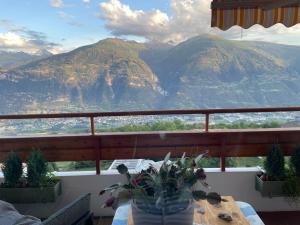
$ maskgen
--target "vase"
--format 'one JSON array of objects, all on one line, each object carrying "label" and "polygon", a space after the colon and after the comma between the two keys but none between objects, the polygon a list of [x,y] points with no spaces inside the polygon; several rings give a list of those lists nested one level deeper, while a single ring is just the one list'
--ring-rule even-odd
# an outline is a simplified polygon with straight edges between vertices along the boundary
[{"label": "vase", "polygon": [[132,211],[132,216],[134,225],[193,225],[194,211],[194,205],[192,201],[191,202],[181,203],[171,203],[164,207],[159,209],[153,204],[144,204],[133,202],[131,203]]}]

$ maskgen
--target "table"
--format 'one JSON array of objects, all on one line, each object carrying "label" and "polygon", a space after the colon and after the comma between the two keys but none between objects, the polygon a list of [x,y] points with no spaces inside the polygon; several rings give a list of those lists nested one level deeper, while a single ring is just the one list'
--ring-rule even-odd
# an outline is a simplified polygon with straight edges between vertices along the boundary
[{"label": "table", "polygon": [[[249,221],[250,225],[264,225],[264,224],[253,208],[250,204],[244,202],[236,201],[237,204],[248,221]],[[130,208],[130,204],[126,204],[124,205],[119,207],[116,212],[113,220],[112,225],[127,225],[128,223],[128,213]],[[193,225],[197,225],[196,223]]]}]

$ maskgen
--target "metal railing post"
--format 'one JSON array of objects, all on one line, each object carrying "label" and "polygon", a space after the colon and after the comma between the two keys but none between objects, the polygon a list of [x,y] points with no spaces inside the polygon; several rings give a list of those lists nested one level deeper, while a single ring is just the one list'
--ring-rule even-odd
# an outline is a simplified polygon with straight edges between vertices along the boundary
[{"label": "metal railing post", "polygon": [[94,135],[95,135],[95,129],[94,120],[94,116],[90,116],[90,124],[91,134]]},{"label": "metal railing post", "polygon": [[226,170],[226,157],[222,156],[221,156],[220,160],[220,164],[221,172],[225,172]]},{"label": "metal railing post", "polygon": [[101,139],[100,137],[94,140],[96,140],[95,156],[96,160],[96,174],[99,175],[100,175],[101,171],[101,162],[100,164],[101,158]]},{"label": "metal railing post", "polygon": [[225,172],[226,170],[226,157],[224,156],[225,146],[225,141],[223,136],[223,138],[221,148],[220,164],[220,166],[221,172]]},{"label": "metal railing post", "polygon": [[206,113],[205,116],[205,132],[208,132],[209,130],[209,118],[210,114],[208,113]]}]

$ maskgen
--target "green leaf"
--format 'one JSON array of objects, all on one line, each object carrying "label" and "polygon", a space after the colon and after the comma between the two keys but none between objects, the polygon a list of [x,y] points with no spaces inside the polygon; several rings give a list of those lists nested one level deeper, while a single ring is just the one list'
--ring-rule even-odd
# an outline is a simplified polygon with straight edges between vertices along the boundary
[{"label": "green leaf", "polygon": [[196,160],[194,160],[197,165],[199,161],[207,154],[208,154],[208,149],[205,153],[201,154],[194,159]]},{"label": "green leaf", "polygon": [[119,205],[123,205],[122,204],[128,203],[128,202],[132,197],[132,195],[130,191],[128,190],[123,190],[124,191],[120,191],[118,194],[118,201]]},{"label": "green leaf", "polygon": [[217,193],[213,192],[209,193],[208,193],[206,197],[208,202],[213,205],[215,205],[219,204],[222,200],[221,196]]},{"label": "green leaf", "polygon": [[124,186],[123,184],[123,188],[128,190],[133,188],[133,186],[129,184],[125,184]]},{"label": "green leaf", "polygon": [[121,186],[121,184],[115,184],[111,185],[111,186],[104,189],[100,191],[99,195],[102,195],[108,191],[114,190],[120,188]]},{"label": "green leaf", "polygon": [[165,164],[169,161],[171,154],[171,152],[170,152],[165,156],[164,160],[164,164]]},{"label": "green leaf", "polygon": [[186,157],[185,159],[186,153],[184,152],[182,156],[180,161],[182,166],[183,164],[184,166],[185,162]]},{"label": "green leaf", "polygon": [[193,193],[192,191],[193,197],[196,201],[202,200],[205,200],[207,196],[206,192],[202,191],[194,191]]},{"label": "green leaf", "polygon": [[128,173],[128,168],[123,164],[121,164],[117,166],[117,169],[119,173],[123,175]]},{"label": "green leaf", "polygon": [[99,195],[103,195],[106,191],[107,190],[101,190],[99,194]]},{"label": "green leaf", "polygon": [[156,208],[160,208],[162,204],[162,198],[160,195],[158,199],[157,199],[155,204]]},{"label": "green leaf", "polygon": [[166,179],[168,174],[167,167],[166,166],[162,166],[160,169],[159,174],[161,179],[164,180]]}]

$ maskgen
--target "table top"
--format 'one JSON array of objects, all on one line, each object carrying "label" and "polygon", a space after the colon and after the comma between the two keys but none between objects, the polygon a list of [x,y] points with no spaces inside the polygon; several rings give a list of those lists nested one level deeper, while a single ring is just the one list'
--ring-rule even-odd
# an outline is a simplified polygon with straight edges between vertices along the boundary
[{"label": "table top", "polygon": [[[232,215],[233,221],[231,224],[238,225],[250,225],[249,221],[246,218],[235,201],[232,196],[223,196],[222,198],[227,200],[227,202],[224,202],[218,205],[213,205],[209,204],[207,200],[201,200],[197,202],[194,203],[195,210],[194,217],[194,223],[204,224],[223,225],[228,225],[228,222],[225,221],[218,218],[219,213],[229,213]],[[203,209],[205,213],[204,214],[198,213],[197,214],[197,209]]]},{"label": "table top", "polygon": [[[247,203],[243,202],[236,201],[237,206],[239,207],[243,214],[251,225],[264,225],[264,224],[251,205]],[[114,217],[112,225],[128,225],[128,216],[130,208],[130,204],[129,203],[119,207],[116,212]],[[201,224],[194,223],[194,225],[199,225]]]}]

